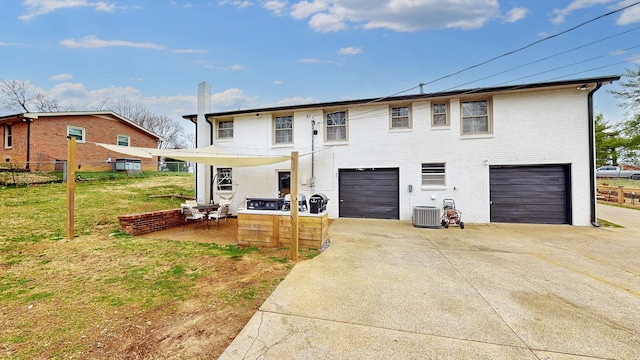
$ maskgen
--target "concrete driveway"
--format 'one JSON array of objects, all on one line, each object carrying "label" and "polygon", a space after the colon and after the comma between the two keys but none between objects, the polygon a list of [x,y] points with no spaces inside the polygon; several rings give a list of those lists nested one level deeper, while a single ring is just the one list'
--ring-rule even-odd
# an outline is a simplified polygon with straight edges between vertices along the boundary
[{"label": "concrete driveway", "polygon": [[454,227],[438,230],[413,228],[410,222],[357,219],[337,219],[330,227],[331,247],[317,258],[297,264],[219,359],[601,359],[640,359],[640,261],[639,212],[607,207],[599,210],[598,217],[628,226],[622,229],[542,225],[468,225],[464,230]]}]

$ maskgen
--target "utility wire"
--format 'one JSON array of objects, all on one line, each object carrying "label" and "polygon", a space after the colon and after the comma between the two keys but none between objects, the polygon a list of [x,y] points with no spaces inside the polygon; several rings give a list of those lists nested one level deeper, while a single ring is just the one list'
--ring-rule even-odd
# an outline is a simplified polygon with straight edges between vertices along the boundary
[{"label": "utility wire", "polygon": [[431,84],[437,81],[445,79],[486,64],[501,58],[521,51],[540,43],[560,36],[575,30],[590,23],[609,16],[640,4],[640,1],[636,2],[621,8],[596,17],[586,21],[559,33],[552,35],[546,37],[514,50],[502,54],[482,62],[462,69],[453,73],[440,77],[428,82],[419,84],[419,86]]},{"label": "utility wire", "polygon": [[448,91],[452,90],[483,80],[500,75],[528,66],[562,55],[596,44],[631,32],[640,29],[640,26],[611,36],[610,36],[576,47],[569,50],[563,51],[537,60],[518,66],[493,74],[474,80],[449,88],[443,91]]}]

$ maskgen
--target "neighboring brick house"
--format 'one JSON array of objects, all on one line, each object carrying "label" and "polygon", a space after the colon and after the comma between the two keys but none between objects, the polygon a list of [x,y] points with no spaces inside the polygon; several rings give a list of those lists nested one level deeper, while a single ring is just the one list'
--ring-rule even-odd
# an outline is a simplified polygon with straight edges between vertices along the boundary
[{"label": "neighboring brick house", "polygon": [[[118,144],[124,146],[148,147],[155,148],[162,139],[157,135],[110,111],[87,112],[22,113],[0,117],[0,132],[2,144],[0,148],[0,166],[39,171],[62,170],[67,158],[68,136],[76,137],[76,163],[80,171],[109,171],[115,169],[116,160],[122,158],[121,154],[112,153],[94,143]],[[151,159],[131,159],[134,164],[139,162],[141,170],[152,171],[158,169],[158,158]]]},{"label": "neighboring brick house", "polygon": [[[199,104],[199,114],[183,116],[196,124],[197,146],[215,145],[228,151],[250,155],[284,155],[294,151],[305,153],[315,151],[313,155],[301,156],[299,163],[299,190],[308,200],[312,194],[321,193],[329,198],[327,209],[330,217],[355,217],[411,220],[417,207],[429,206],[441,208],[443,199],[454,199],[465,223],[515,222],[587,225],[596,223],[593,95],[601,86],[619,80],[619,75],[592,78],[411,95],[210,113],[203,113]],[[236,207],[247,197],[276,197],[288,192],[289,162],[276,165],[251,168],[213,168],[197,166],[196,195],[199,201],[206,201],[211,194],[209,184],[217,173],[237,184]]]}]

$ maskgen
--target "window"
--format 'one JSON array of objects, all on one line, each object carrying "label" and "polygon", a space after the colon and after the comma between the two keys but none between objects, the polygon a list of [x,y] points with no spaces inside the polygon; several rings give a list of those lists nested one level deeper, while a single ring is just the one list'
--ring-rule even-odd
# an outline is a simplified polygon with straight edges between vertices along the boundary
[{"label": "window", "polygon": [[8,124],[3,128],[5,128],[4,135],[5,133],[4,140],[4,147],[7,148],[11,148],[12,146],[12,125],[8,125]]},{"label": "window", "polygon": [[327,113],[326,116],[325,135],[327,141],[336,141],[347,140],[347,111],[338,111],[340,112]]},{"label": "window", "polygon": [[489,105],[487,100],[478,100],[472,101],[462,102],[462,134],[490,133],[489,111]]},{"label": "window", "polygon": [[125,135],[117,135],[117,145],[122,146],[130,146],[130,137]]},{"label": "window", "polygon": [[422,186],[445,186],[445,163],[422,163]]},{"label": "window", "polygon": [[276,144],[291,143],[293,142],[292,136],[293,124],[293,116],[276,116],[274,122],[274,132],[275,130],[274,138]]},{"label": "window", "polygon": [[67,136],[69,137],[73,137],[75,138],[77,142],[85,142],[85,129],[71,126],[68,126],[67,132]]},{"label": "window", "polygon": [[448,115],[448,103],[432,103],[432,126],[449,126]]},{"label": "window", "polygon": [[411,123],[410,120],[410,108],[407,106],[400,107],[391,107],[391,129],[405,128],[409,128]]},{"label": "window", "polygon": [[232,172],[232,168],[217,168],[217,175],[216,184],[219,191],[232,191],[233,189]]},{"label": "window", "polygon": [[233,137],[233,120],[226,120],[224,121],[218,121],[217,138],[220,139],[232,139]]}]

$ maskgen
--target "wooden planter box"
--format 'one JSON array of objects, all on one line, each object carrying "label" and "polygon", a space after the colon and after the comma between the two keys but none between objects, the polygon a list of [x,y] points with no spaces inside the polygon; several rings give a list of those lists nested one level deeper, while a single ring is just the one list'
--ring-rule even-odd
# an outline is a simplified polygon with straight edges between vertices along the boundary
[{"label": "wooden planter box", "polygon": [[[238,233],[237,238],[239,246],[272,247],[290,247],[291,243],[291,217],[289,211],[249,210],[242,210],[238,212]],[[326,212],[319,214],[300,213],[298,218],[299,228],[299,233],[298,246],[301,248],[309,248],[320,249],[324,243],[328,238],[328,224],[329,226],[328,214]]]}]

